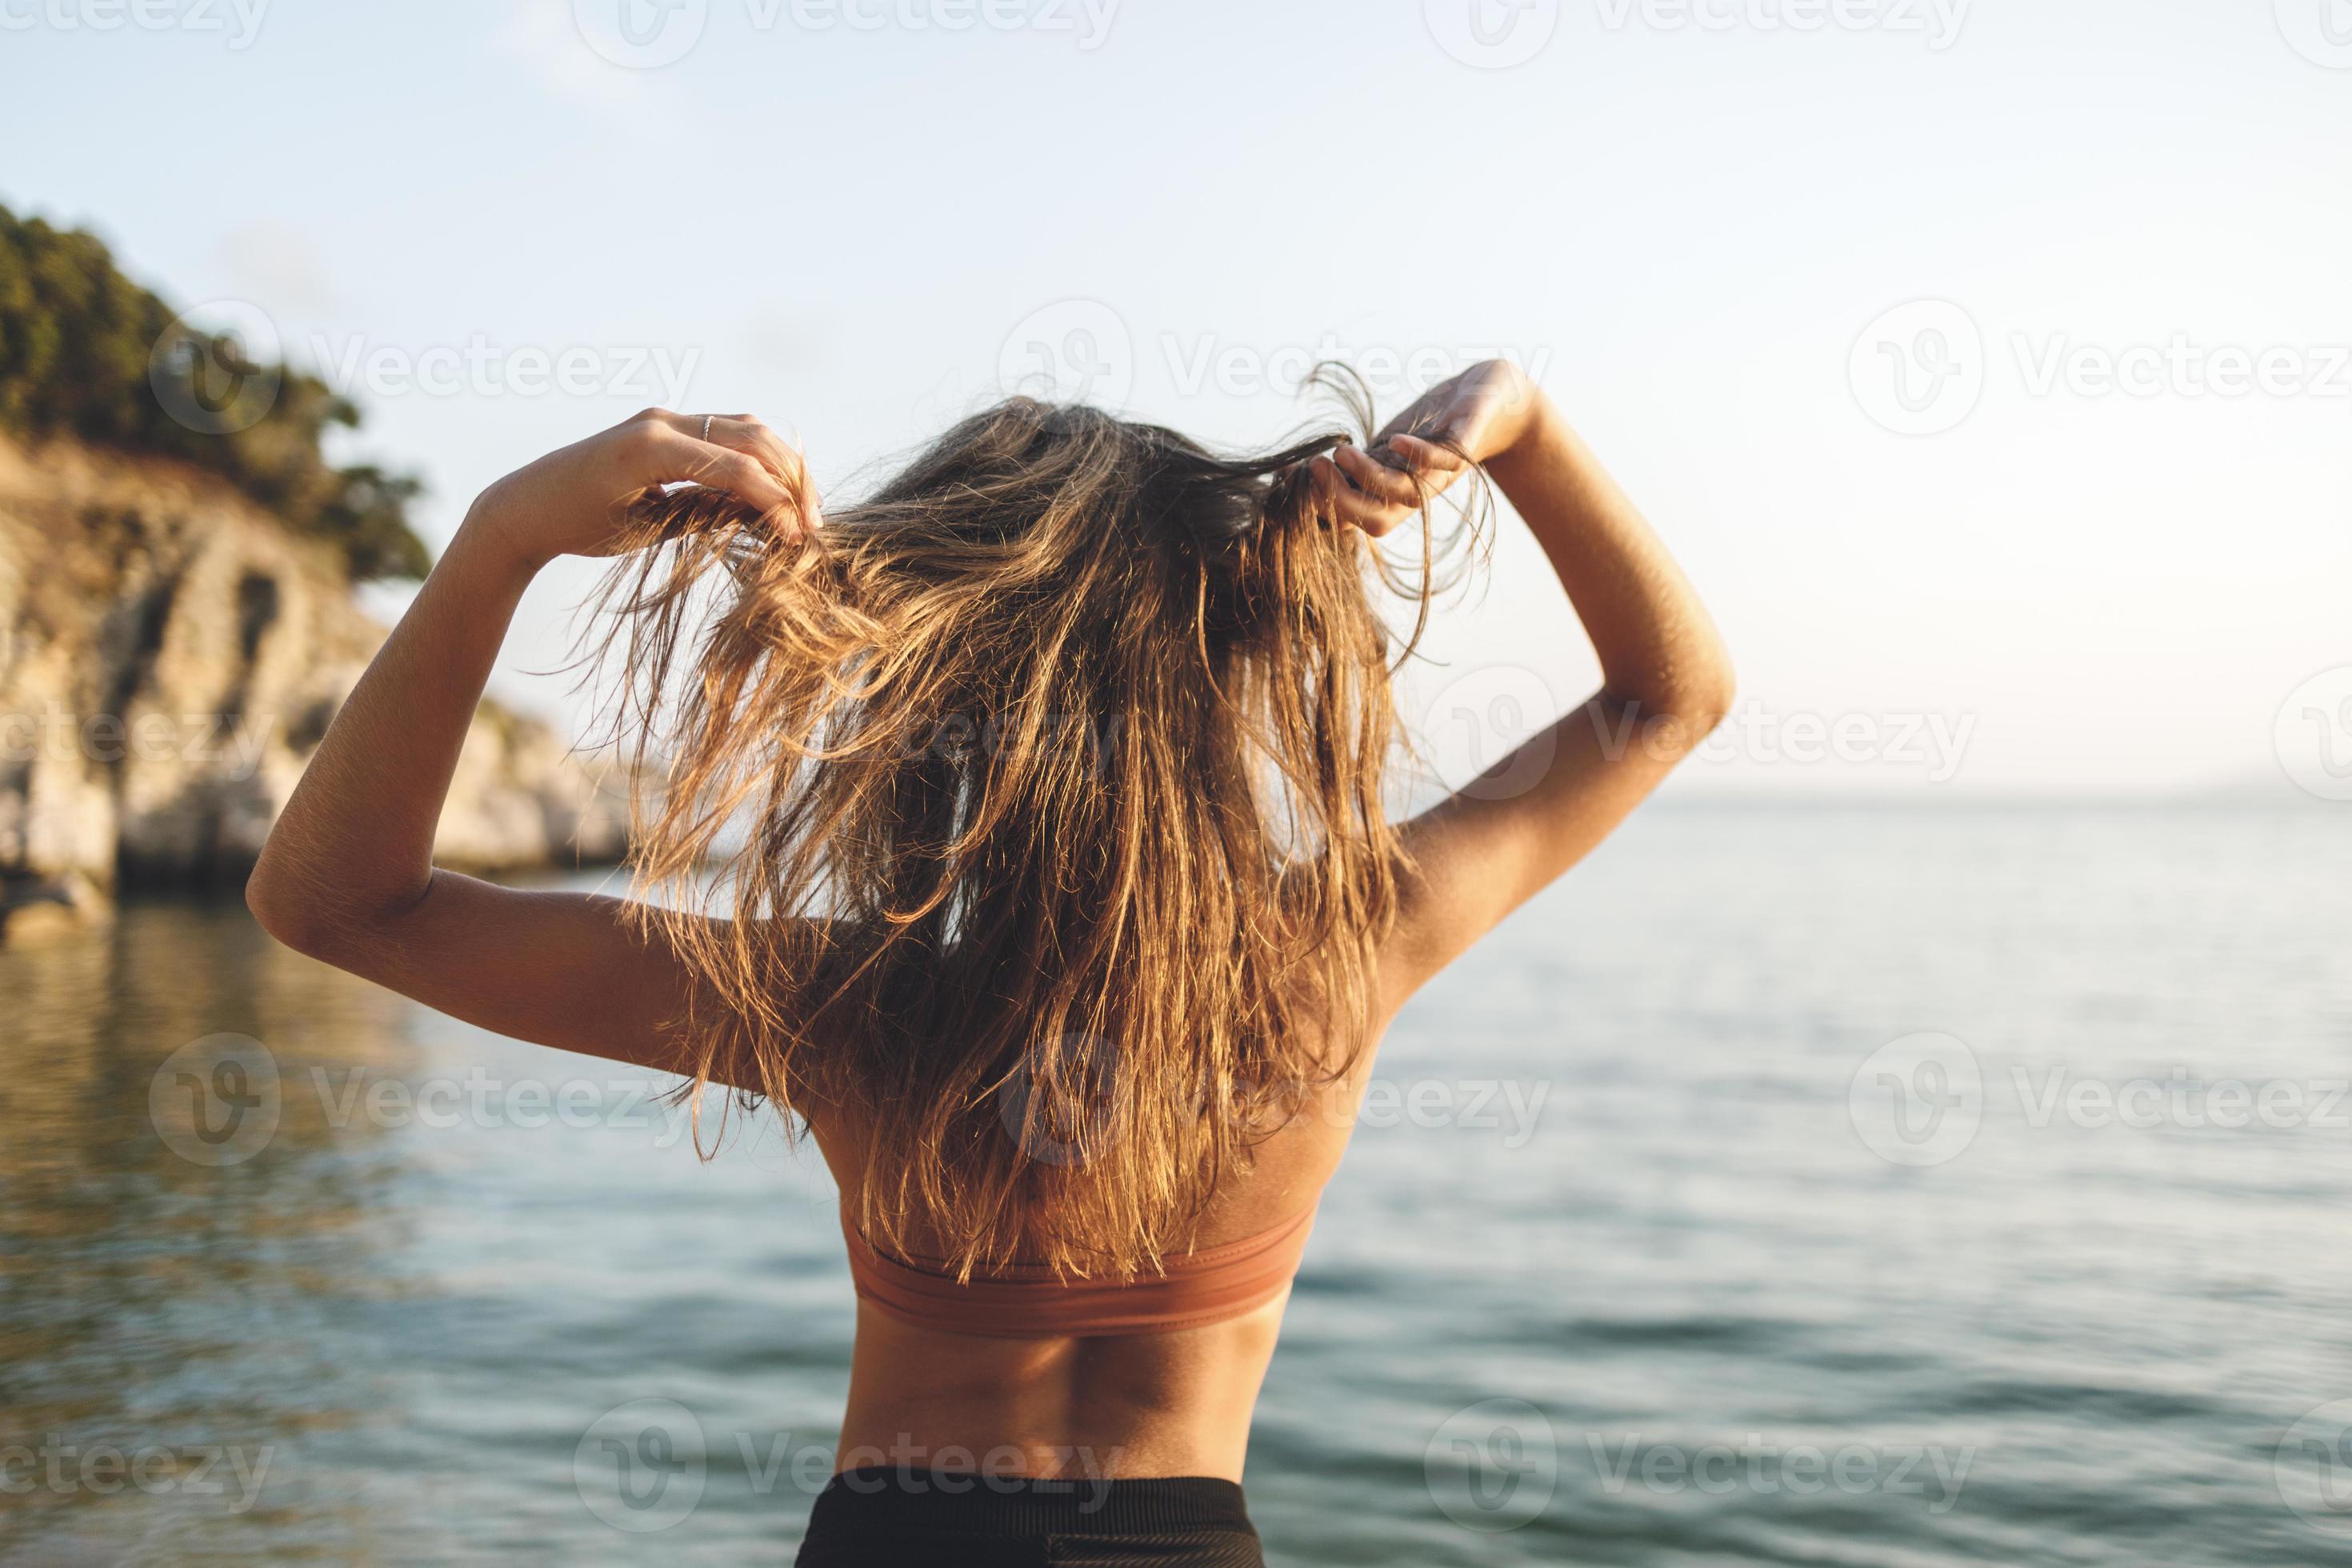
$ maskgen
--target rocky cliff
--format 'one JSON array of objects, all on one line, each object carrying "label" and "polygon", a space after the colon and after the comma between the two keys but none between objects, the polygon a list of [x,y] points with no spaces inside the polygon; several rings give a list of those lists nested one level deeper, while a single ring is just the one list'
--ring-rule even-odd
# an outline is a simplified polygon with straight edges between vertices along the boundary
[{"label": "rocky cliff", "polygon": [[[27,446],[0,438],[0,939],[22,935],[66,911],[101,912],[119,887],[237,885],[306,761],[384,633],[354,605],[344,566],[328,545],[293,534],[229,484],[172,459],[128,457],[60,438]],[[445,862],[483,869],[613,860],[625,845],[625,794],[575,756],[549,727],[485,702],[474,723],[439,830],[436,853]]]}]

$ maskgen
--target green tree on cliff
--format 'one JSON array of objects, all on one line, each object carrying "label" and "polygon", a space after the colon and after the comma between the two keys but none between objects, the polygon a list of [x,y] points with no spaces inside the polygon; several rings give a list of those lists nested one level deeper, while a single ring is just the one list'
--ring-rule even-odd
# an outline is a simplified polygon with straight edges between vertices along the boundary
[{"label": "green tree on cliff", "polygon": [[339,549],[353,578],[421,575],[429,563],[423,545],[406,523],[406,504],[418,492],[418,481],[370,466],[332,467],[321,454],[321,437],[329,426],[357,426],[358,410],[319,380],[271,360],[255,360],[236,335],[189,327],[165,302],[121,274],[100,240],[0,209],[0,429],[31,437],[65,433],[96,444],[176,458],[225,477],[300,533],[324,540]]}]

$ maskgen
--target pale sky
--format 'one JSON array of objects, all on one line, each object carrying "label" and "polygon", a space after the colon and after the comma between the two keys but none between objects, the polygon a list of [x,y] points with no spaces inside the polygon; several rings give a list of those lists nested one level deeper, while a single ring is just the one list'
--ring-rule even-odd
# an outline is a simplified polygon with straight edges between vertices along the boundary
[{"label": "pale sky", "polygon": [[[1869,791],[1904,798],[2233,793],[2291,801],[2273,723],[2291,694],[2352,655],[2352,3],[2272,0],[514,0],[369,5],[301,0],[0,0],[0,203],[99,231],[129,270],[183,305],[236,300],[264,311],[288,354],[348,386],[369,420],[352,449],[424,474],[421,532],[446,541],[474,492],[508,468],[656,401],[795,426],[831,490],[991,395],[1034,342],[1099,372],[1090,392],[1219,442],[1270,443],[1306,414],[1278,384],[1318,352],[1405,374],[1504,351],[1529,367],[1643,504],[1715,608],[1739,664],[1744,719],[1677,786],[1693,795]],[[1493,715],[1582,697],[1594,668],[1529,540],[1507,519],[1486,596],[1442,619],[1408,707]],[[586,569],[554,572],[525,604],[497,689],[561,716],[563,683],[526,673],[555,663]],[[575,391],[509,384],[572,350]],[[2352,681],[2319,685],[2310,743],[2352,740],[2319,731]],[[1801,752],[1843,724],[1848,760],[1791,761]]]}]

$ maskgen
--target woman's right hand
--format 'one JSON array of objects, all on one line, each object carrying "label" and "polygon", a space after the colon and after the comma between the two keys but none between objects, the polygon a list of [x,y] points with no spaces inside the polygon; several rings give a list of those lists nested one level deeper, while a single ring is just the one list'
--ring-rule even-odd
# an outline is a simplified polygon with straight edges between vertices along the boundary
[{"label": "woman's right hand", "polygon": [[646,490],[668,484],[691,483],[726,491],[759,512],[779,539],[791,543],[822,523],[819,503],[800,453],[762,423],[748,415],[706,416],[650,408],[611,428],[550,453],[493,483],[475,502],[467,524],[496,532],[502,543],[535,565],[562,554],[609,556],[625,548],[627,509]]},{"label": "woman's right hand", "polygon": [[1534,382],[1511,362],[1496,359],[1482,362],[1435,385],[1388,423],[1367,450],[1345,445],[1312,462],[1312,477],[1340,519],[1376,537],[1393,530],[1475,465],[1483,465],[1510,449],[1533,420],[1543,395]]}]

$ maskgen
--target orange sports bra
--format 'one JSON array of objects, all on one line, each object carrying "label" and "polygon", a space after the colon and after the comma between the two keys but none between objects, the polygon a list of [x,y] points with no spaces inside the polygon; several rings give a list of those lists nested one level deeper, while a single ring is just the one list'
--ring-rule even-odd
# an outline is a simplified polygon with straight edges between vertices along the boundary
[{"label": "orange sports bra", "polygon": [[1142,1335],[1209,1325],[1242,1316],[1281,1297],[1296,1273],[1313,1222],[1314,1204],[1294,1217],[1253,1237],[1166,1259],[1164,1272],[1127,1280],[1057,1278],[1045,1266],[1017,1266],[960,1284],[947,1270],[883,1254],[866,1240],[845,1206],[841,1217],[856,1295],[890,1316],[915,1326],[953,1333],[1001,1338]]}]

